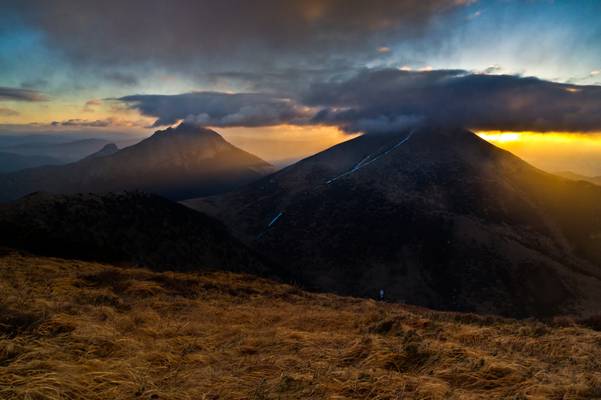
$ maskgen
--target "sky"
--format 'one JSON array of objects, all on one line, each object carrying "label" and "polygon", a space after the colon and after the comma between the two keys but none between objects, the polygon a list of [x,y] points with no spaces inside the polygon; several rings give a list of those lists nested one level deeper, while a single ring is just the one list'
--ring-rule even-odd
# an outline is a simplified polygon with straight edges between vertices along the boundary
[{"label": "sky", "polygon": [[[294,159],[358,134],[393,132],[418,122],[462,126],[482,132],[535,132],[548,137],[569,134],[574,147],[584,137],[583,146],[596,140],[601,128],[601,0],[373,0],[368,2],[356,0],[221,0],[131,0],[127,1],[59,0],[0,0],[0,133],[44,131],[111,132],[146,135],[155,130],[186,120],[213,127],[235,143],[272,160]],[[523,146],[542,146],[539,140]]]}]

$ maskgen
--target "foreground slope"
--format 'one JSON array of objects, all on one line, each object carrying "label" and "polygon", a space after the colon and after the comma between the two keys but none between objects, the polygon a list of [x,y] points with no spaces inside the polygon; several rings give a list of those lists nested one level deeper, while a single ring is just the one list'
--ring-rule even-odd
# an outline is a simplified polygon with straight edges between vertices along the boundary
[{"label": "foreground slope", "polygon": [[139,143],[115,152],[111,150],[101,157],[88,157],[80,161],[66,165],[41,167],[0,175],[0,201],[11,201],[35,191],[44,191],[62,194],[132,190],[141,190],[180,200],[193,197],[219,193],[235,188],[257,179],[272,171],[271,165],[257,157],[232,145],[214,131],[183,123],[177,127],[159,131]]},{"label": "foreground slope", "polygon": [[299,283],[318,290],[375,298],[382,289],[387,299],[437,308],[497,313],[515,316],[548,315],[569,312],[595,313],[601,302],[601,187],[559,178],[538,170],[509,153],[495,147],[468,131],[423,127],[393,135],[366,135],[340,144],[237,191],[223,196],[186,202],[190,206],[213,214],[224,221],[252,246],[277,263]]},{"label": "foreground slope", "polygon": [[9,246],[44,255],[140,265],[157,270],[194,270],[200,266],[205,268],[263,274],[267,272],[266,267],[253,252],[237,239],[233,238],[225,227],[219,221],[158,196],[139,192],[123,193],[59,195],[40,193],[30,195],[10,204],[0,205],[0,245]]},{"label": "foreground slope", "polygon": [[239,399],[581,399],[601,397],[601,334],[585,326],[595,326],[595,319],[579,323],[563,318],[544,323],[432,311],[359,299],[307,293],[292,287],[245,275],[221,273],[206,274],[162,273],[75,261],[29,257],[5,252],[0,261],[0,399]]}]

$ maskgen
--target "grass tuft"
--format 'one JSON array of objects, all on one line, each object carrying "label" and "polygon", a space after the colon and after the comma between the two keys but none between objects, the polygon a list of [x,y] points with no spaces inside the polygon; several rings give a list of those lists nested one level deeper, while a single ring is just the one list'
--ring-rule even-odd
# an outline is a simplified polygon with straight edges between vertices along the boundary
[{"label": "grass tuft", "polygon": [[559,317],[549,321],[518,320],[470,314],[435,312],[427,309],[324,294],[311,294],[290,286],[250,276],[227,273],[189,274],[118,268],[108,265],[27,256],[6,252],[0,256],[0,399],[40,400],[79,399],[170,399],[174,400],[269,399],[582,399],[601,398],[601,318]]}]

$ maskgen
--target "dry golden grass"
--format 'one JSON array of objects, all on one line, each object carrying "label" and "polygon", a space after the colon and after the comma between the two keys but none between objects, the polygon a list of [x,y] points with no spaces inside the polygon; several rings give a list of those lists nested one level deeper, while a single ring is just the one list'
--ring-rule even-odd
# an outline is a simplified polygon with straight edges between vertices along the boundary
[{"label": "dry golden grass", "polygon": [[0,257],[0,399],[481,399],[580,399],[601,398],[601,334],[564,318],[546,323],[440,312],[331,295],[306,293],[296,288],[248,276],[225,273],[201,275],[151,272],[143,269],[126,269],[92,263],[25,256],[12,253]]}]

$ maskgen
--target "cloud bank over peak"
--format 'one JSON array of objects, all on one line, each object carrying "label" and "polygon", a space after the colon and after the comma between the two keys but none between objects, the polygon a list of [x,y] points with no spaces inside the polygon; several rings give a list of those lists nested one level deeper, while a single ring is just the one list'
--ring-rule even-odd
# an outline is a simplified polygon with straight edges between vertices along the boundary
[{"label": "cloud bank over peak", "polygon": [[597,132],[601,130],[601,87],[556,83],[535,78],[510,75],[489,75],[460,70],[411,71],[395,69],[364,69],[350,77],[326,80],[312,84],[307,90],[287,92],[288,97],[262,93],[243,93],[197,92],[174,95],[134,95],[116,99],[146,115],[157,118],[155,126],[170,125],[180,120],[186,120],[208,126],[222,127],[241,126],[251,127],[284,124],[298,125],[317,124],[339,126],[343,131],[379,133],[397,131],[411,125],[422,123],[464,127],[472,129]]},{"label": "cloud bank over peak", "polygon": [[133,95],[117,99],[132,108],[139,110],[143,115],[157,117],[155,126],[171,125],[180,120],[184,120],[207,126],[223,127],[244,126],[251,127],[276,125],[285,123],[299,125],[306,123],[313,113],[310,109],[290,99],[267,94],[255,93],[239,93],[235,94],[215,92],[194,92],[176,95]]},{"label": "cloud bank over peak", "polygon": [[498,75],[476,74],[461,70],[407,71],[391,69],[380,70],[365,70],[348,80],[326,82],[314,85],[303,98],[303,104],[312,107],[319,107],[323,110],[314,118],[314,122],[340,125],[347,131],[361,131],[365,121],[391,120],[391,127],[399,117],[422,117],[426,122],[480,129],[551,131],[577,131],[582,132],[601,131],[601,86],[582,86],[552,82],[535,78],[510,75]]}]

